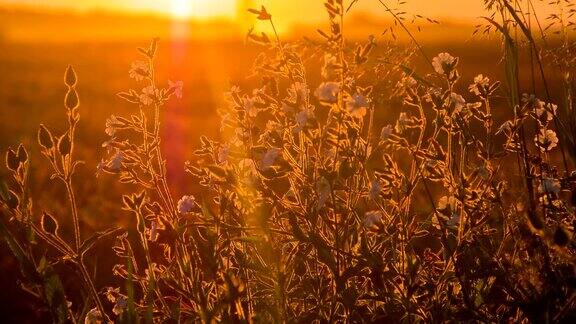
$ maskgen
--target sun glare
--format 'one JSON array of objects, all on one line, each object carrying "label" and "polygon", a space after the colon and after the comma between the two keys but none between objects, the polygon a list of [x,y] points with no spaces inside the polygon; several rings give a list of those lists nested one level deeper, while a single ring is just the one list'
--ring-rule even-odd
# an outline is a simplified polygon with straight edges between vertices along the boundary
[{"label": "sun glare", "polygon": [[230,18],[234,16],[236,11],[236,0],[171,0],[171,13],[173,17],[180,19],[186,19],[190,18],[197,19],[226,18]]}]

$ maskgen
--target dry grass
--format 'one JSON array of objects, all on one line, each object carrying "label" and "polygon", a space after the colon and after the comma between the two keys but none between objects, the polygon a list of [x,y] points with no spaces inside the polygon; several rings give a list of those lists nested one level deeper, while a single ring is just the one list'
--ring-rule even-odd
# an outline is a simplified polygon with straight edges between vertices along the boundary
[{"label": "dry grass", "polygon": [[[183,186],[171,172],[175,139],[161,127],[175,118],[169,111],[182,96],[183,83],[157,77],[158,40],[138,50],[141,58],[130,65],[134,86],[117,94],[128,108],[114,113],[105,123],[106,135],[94,182],[112,183],[123,195],[120,202],[111,197],[110,210],[132,218],[120,226],[101,221],[102,231],[84,229],[91,200],[79,171],[84,167],[76,154],[82,107],[89,104],[78,100],[76,72],[69,66],[64,76],[66,118],[59,131],[41,125],[37,137],[43,163],[24,144],[7,150],[7,185],[2,192],[1,234],[22,271],[23,288],[42,303],[54,322],[354,322],[434,322],[455,321],[488,322],[570,322],[575,314],[574,230],[576,201],[575,152],[572,87],[571,1],[552,3],[559,11],[550,28],[537,35],[537,16],[530,11],[530,1],[484,1],[493,14],[477,30],[501,36],[501,64],[486,71],[445,52],[431,56],[407,27],[411,22],[402,11],[380,3],[396,23],[384,36],[355,43],[346,41],[346,10],[355,1],[327,0],[329,29],[320,31],[321,39],[284,43],[277,34],[267,35],[251,31],[247,38],[263,46],[251,70],[260,83],[234,86],[226,93],[227,105],[218,110],[221,122],[218,134],[200,137],[199,146],[187,155],[184,167],[194,186]],[[47,195],[66,204],[57,214],[49,210],[30,175],[33,164],[59,188]],[[274,19],[264,7],[250,11],[274,30]],[[400,46],[392,40],[405,32],[412,46]],[[107,201],[105,192],[95,194],[97,201]],[[68,282],[68,274],[82,282]],[[549,75],[561,75],[561,83]]]}]

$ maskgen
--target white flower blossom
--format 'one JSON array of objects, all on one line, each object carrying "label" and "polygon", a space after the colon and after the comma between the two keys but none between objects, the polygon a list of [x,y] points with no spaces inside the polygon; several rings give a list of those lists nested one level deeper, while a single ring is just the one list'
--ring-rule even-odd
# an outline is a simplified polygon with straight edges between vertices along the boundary
[{"label": "white flower blossom", "polygon": [[556,134],[553,130],[547,129],[542,129],[536,136],[534,140],[536,145],[542,152],[546,152],[550,151],[557,146],[558,142],[559,142],[558,138]]},{"label": "white flower blossom", "polygon": [[383,141],[387,140],[393,133],[393,129],[391,125],[387,125],[382,128],[380,135],[380,139]]},{"label": "white flower blossom", "polygon": [[539,187],[539,191],[542,193],[550,194],[554,194],[556,195],[560,193],[561,189],[561,184],[559,180],[557,179],[552,178],[548,177],[546,177],[542,179],[542,180]]},{"label": "white flower blossom", "polygon": [[100,324],[104,323],[104,318],[102,314],[98,309],[99,308],[92,308],[86,315],[84,321],[85,324]]},{"label": "white flower blossom", "polygon": [[486,91],[490,86],[490,79],[481,74],[478,74],[474,79],[474,83],[470,85],[469,90],[474,94],[478,96],[480,96],[485,95]]},{"label": "white flower blossom", "polygon": [[308,122],[309,116],[309,115],[308,111],[304,110],[302,110],[295,116],[296,126],[294,130],[294,132],[301,132],[305,127]]},{"label": "white flower blossom", "polygon": [[437,208],[439,212],[448,218],[446,225],[450,227],[455,227],[459,224],[460,220],[460,214],[459,203],[457,199],[453,196],[447,197],[449,196],[442,196],[437,204]]},{"label": "white flower blossom", "polygon": [[323,82],[318,88],[315,93],[319,100],[324,102],[331,103],[335,103],[338,99],[338,94],[340,90],[340,85],[336,82]]},{"label": "white flower blossom", "polygon": [[140,100],[142,104],[146,106],[150,105],[155,102],[158,98],[159,92],[154,86],[151,85],[146,87],[142,90],[142,94],[140,96]]},{"label": "white flower blossom", "polygon": [[119,296],[116,300],[115,304],[112,311],[116,315],[121,315],[127,307],[127,298],[124,296]]},{"label": "white flower blossom", "polygon": [[281,151],[281,149],[275,148],[270,148],[263,154],[260,163],[261,167],[265,169],[268,168],[274,164]]},{"label": "white flower blossom", "polygon": [[221,146],[218,150],[218,162],[220,163],[224,163],[228,161],[230,153],[230,146],[228,145],[223,145],[225,146]]},{"label": "white flower blossom", "polygon": [[106,121],[105,128],[105,133],[110,136],[112,137],[115,135],[117,128],[118,127],[122,125],[122,124],[117,118],[115,115],[111,115]]},{"label": "white flower blossom", "polygon": [[440,74],[448,74],[453,71],[453,70],[457,64],[458,60],[458,59],[452,56],[448,53],[441,53],[437,55],[439,56],[434,57],[433,60],[432,64],[436,72]]},{"label": "white flower blossom", "polygon": [[306,100],[307,102],[310,92],[310,91],[305,83],[298,82],[294,82],[288,89],[289,99],[290,102],[294,103],[298,103],[303,104]]},{"label": "white flower blossom", "polygon": [[122,167],[122,163],[124,159],[124,155],[122,151],[118,150],[114,156],[112,158],[107,165],[111,170],[116,171],[120,171]]},{"label": "white flower blossom", "polygon": [[333,79],[337,77],[338,64],[338,60],[336,56],[330,54],[326,54],[324,57],[324,64],[322,68],[321,74],[324,79],[329,80]]},{"label": "white flower blossom", "polygon": [[360,94],[357,93],[347,99],[346,104],[349,113],[354,117],[361,118],[365,116],[368,108],[368,102],[366,98]]},{"label": "white flower blossom", "polygon": [[137,81],[140,81],[149,76],[149,66],[146,62],[142,61],[136,61],[131,64],[131,68],[129,72],[129,76]]},{"label": "white flower blossom", "polygon": [[550,103],[542,103],[538,105],[537,105],[535,109],[535,112],[538,118],[544,119],[546,122],[550,122],[555,117],[558,106],[554,104]]},{"label": "white flower blossom", "polygon": [[367,229],[372,229],[376,226],[382,222],[383,215],[381,211],[368,211],[370,212],[366,212],[364,218],[363,222],[363,226]]},{"label": "white flower blossom", "polygon": [[258,115],[259,111],[258,107],[256,105],[256,101],[254,98],[246,97],[242,99],[244,109],[248,115],[248,116],[252,117],[256,117]]},{"label": "white flower blossom", "polygon": [[376,200],[379,196],[382,190],[382,186],[379,180],[374,180],[371,182],[371,186],[369,191],[369,195],[371,199]]},{"label": "white flower blossom", "polygon": [[178,211],[182,214],[189,213],[195,209],[196,205],[196,201],[194,196],[190,195],[185,195],[179,200],[177,205],[178,209]]},{"label": "white flower blossom", "polygon": [[183,81],[174,81],[168,80],[169,88],[171,90],[172,90],[174,95],[179,99],[181,99],[183,95]]}]

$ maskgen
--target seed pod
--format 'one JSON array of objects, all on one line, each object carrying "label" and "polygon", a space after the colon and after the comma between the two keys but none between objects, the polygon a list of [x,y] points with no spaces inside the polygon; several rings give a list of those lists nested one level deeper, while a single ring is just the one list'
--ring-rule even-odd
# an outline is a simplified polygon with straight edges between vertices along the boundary
[{"label": "seed pod", "polygon": [[65,106],[70,110],[71,110],[78,107],[79,105],[79,100],[78,95],[75,89],[73,88],[71,88],[67,93],[65,99]]},{"label": "seed pod", "polygon": [[14,172],[18,170],[20,163],[20,162],[15,152],[11,149],[9,149],[6,154],[6,164],[9,170],[14,171]]},{"label": "seed pod", "polygon": [[45,212],[44,211],[41,220],[41,226],[44,231],[51,234],[56,235],[59,227],[58,223],[55,218],[51,215]]},{"label": "seed pod", "polygon": [[72,146],[70,138],[66,132],[59,140],[58,145],[58,147],[59,153],[63,156],[69,155],[71,152]]},{"label": "seed pod", "polygon": [[50,132],[44,125],[40,125],[40,128],[38,132],[38,139],[39,143],[44,149],[49,150],[53,148],[54,147],[54,143],[52,134]]},{"label": "seed pod", "polygon": [[156,54],[158,46],[159,38],[154,38],[151,43],[148,52],[148,54],[150,58],[154,58]]},{"label": "seed pod", "polygon": [[20,144],[18,148],[17,157],[19,162],[24,163],[28,160],[28,154],[26,150],[22,144]]},{"label": "seed pod", "polygon": [[65,83],[68,87],[72,87],[76,85],[77,81],[76,73],[75,72],[71,65],[69,65],[66,70],[64,79]]}]

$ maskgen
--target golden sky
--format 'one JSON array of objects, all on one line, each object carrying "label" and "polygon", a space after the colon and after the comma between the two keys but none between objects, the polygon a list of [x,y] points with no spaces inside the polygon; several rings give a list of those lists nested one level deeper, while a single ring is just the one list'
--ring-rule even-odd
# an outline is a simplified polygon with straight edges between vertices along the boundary
[{"label": "golden sky", "polygon": [[[38,7],[44,6],[80,10],[102,9],[152,12],[184,16],[191,16],[197,18],[204,18],[217,16],[224,17],[236,17],[237,6],[252,6],[256,7],[262,4],[268,7],[272,13],[281,14],[282,19],[286,19],[286,23],[309,22],[322,18],[323,0],[0,0],[0,4],[32,5]],[[404,8],[410,12],[424,14],[428,16],[443,18],[473,18],[482,14],[482,0],[408,0]],[[368,11],[372,13],[377,13],[383,11],[377,0],[360,0],[355,11]],[[396,7],[399,0],[382,0],[392,7]]]}]

